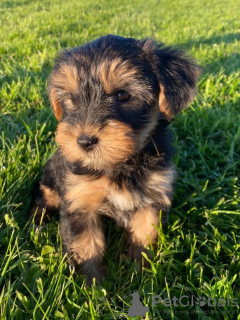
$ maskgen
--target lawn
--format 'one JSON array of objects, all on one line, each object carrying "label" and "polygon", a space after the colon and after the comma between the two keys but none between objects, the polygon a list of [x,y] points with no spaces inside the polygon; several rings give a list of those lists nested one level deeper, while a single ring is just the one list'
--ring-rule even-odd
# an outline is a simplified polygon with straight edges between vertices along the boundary
[{"label": "lawn", "polygon": [[[126,315],[132,303],[132,292],[138,292],[143,305],[150,307],[145,319],[240,319],[240,196],[239,191],[240,145],[240,3],[235,0],[165,0],[101,1],[87,0],[44,0],[40,1],[22,0],[0,0],[0,201],[0,319],[104,319],[142,319]],[[76,277],[61,253],[61,240],[58,235],[59,219],[36,230],[28,220],[31,187],[39,178],[44,164],[56,148],[54,133],[57,123],[52,113],[46,93],[47,78],[51,71],[56,54],[63,49],[77,46],[108,33],[137,38],[153,37],[158,41],[186,49],[204,68],[198,84],[199,92],[191,106],[176,117],[171,126],[176,150],[174,161],[177,167],[178,176],[175,186],[175,194],[167,228],[159,231],[158,248],[150,268],[139,270],[139,266],[127,259],[127,246],[121,231],[111,221],[106,224],[105,230],[108,247],[104,261],[110,271],[103,280],[92,287],[86,287],[84,276]],[[176,297],[181,303],[160,303],[160,297],[164,299]]]}]

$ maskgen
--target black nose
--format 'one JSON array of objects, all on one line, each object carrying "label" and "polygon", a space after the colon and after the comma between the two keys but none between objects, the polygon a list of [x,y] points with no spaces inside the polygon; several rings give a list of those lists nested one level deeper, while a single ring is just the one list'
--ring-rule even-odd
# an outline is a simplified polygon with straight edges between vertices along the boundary
[{"label": "black nose", "polygon": [[77,139],[78,144],[85,150],[87,151],[92,149],[94,146],[98,141],[97,137],[93,136],[83,135],[79,135]]}]

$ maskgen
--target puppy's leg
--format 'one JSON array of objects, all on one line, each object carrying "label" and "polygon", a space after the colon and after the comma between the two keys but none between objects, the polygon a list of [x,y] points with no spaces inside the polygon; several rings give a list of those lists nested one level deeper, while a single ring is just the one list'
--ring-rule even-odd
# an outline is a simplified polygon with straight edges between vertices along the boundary
[{"label": "puppy's leg", "polygon": [[40,223],[41,219],[45,222],[49,220],[57,211],[59,207],[60,201],[59,196],[56,185],[54,159],[50,158],[43,170],[41,181],[35,185],[32,191],[32,196],[31,209],[30,214],[35,216],[35,223],[38,224]]},{"label": "puppy's leg", "polygon": [[101,217],[95,213],[88,212],[76,213],[61,212],[61,220],[60,231],[63,243],[63,247],[65,252],[72,253],[75,263],[79,268],[81,272],[87,276],[87,284],[90,285],[92,284],[93,278],[99,279],[104,274],[104,270],[102,263],[103,258],[105,249],[105,244],[104,235],[102,231]]},{"label": "puppy's leg", "polygon": [[130,243],[129,255],[132,260],[136,260],[141,263],[142,261],[142,251],[148,255],[148,253],[145,247],[149,244],[149,240],[154,244],[156,243],[158,232],[154,226],[155,225],[159,225],[159,215],[157,210],[151,207],[146,208],[137,210],[130,221],[127,230],[129,238],[128,239]]}]

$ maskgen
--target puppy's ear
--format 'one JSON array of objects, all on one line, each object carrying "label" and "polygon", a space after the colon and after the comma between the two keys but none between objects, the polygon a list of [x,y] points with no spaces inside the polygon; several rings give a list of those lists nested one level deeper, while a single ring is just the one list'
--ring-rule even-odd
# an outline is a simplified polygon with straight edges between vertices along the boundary
[{"label": "puppy's ear", "polygon": [[59,121],[61,120],[63,111],[62,108],[60,100],[57,98],[56,89],[50,87],[49,85],[48,91],[49,97],[52,107],[54,114],[57,120]]},{"label": "puppy's ear", "polygon": [[54,67],[49,77],[48,82],[48,86],[47,91],[55,117],[59,121],[61,120],[63,113],[62,102],[64,98],[71,89],[72,83],[74,86],[74,80],[76,77],[75,73],[77,69],[68,64],[68,60],[70,56],[71,50],[65,50],[58,55],[55,61]]},{"label": "puppy's ear", "polygon": [[162,114],[169,120],[172,118],[192,101],[197,91],[197,81],[202,69],[189,57],[187,56],[185,52],[171,47],[166,47],[162,44],[156,44],[153,39],[146,39],[140,42],[140,45],[145,54],[145,58],[149,61],[158,80],[159,86],[159,107]]},{"label": "puppy's ear", "polygon": [[194,99],[197,89],[197,81],[201,71],[200,67],[196,65],[194,61],[190,58],[182,51],[174,49],[170,47],[163,47],[160,44],[155,50],[157,79],[158,77],[160,90],[159,97],[159,107],[162,114],[169,120],[171,119]]}]

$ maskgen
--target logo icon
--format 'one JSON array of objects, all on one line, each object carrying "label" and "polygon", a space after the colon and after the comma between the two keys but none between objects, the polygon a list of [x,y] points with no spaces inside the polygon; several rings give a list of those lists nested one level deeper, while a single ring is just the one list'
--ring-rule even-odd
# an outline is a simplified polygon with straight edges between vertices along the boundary
[{"label": "logo icon", "polygon": [[147,311],[149,311],[149,307],[143,305],[141,301],[140,300],[138,292],[135,292],[130,295],[133,297],[132,301],[132,305],[129,309],[128,314],[130,316],[145,316]]},{"label": "logo icon", "polygon": [[196,304],[198,305],[198,303],[201,308],[203,306],[206,305],[206,301],[205,297],[198,297],[197,300]]}]

